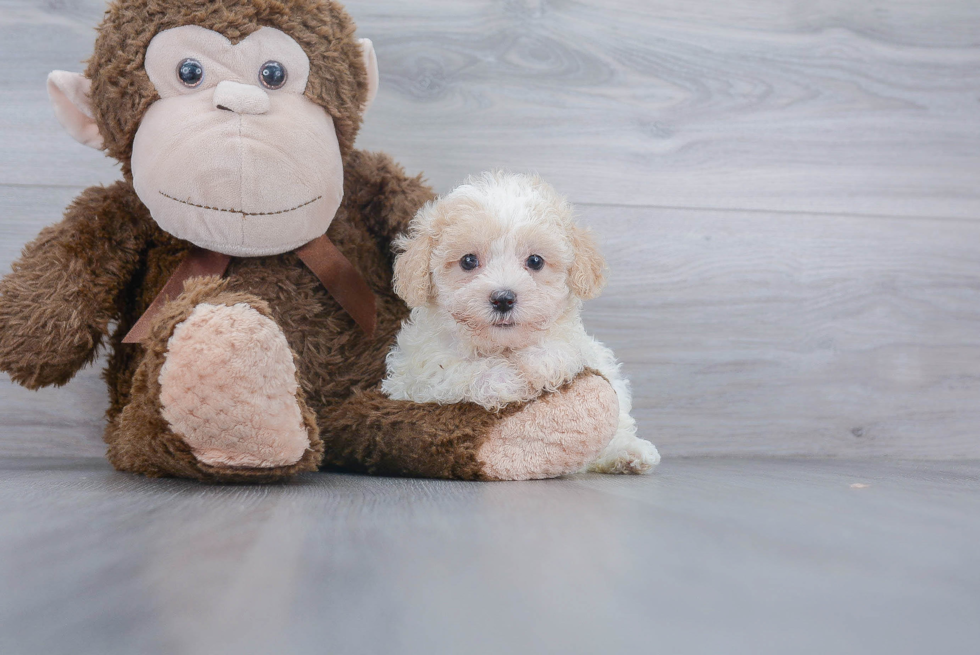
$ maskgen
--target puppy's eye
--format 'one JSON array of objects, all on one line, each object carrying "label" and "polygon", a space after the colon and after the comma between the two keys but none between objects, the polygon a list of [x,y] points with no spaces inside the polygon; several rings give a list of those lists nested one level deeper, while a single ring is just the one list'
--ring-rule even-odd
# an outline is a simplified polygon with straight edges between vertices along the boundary
[{"label": "puppy's eye", "polygon": [[259,76],[261,83],[266,87],[270,89],[277,89],[282,87],[286,81],[286,69],[281,63],[274,61],[268,61],[260,68]]},{"label": "puppy's eye", "polygon": [[199,61],[191,58],[188,58],[181,61],[177,68],[177,75],[182,84],[192,88],[198,86],[203,79],[204,75],[203,67]]},{"label": "puppy's eye", "polygon": [[477,256],[473,254],[466,254],[459,260],[459,264],[462,269],[466,271],[470,271],[476,269],[479,265],[479,260]]},{"label": "puppy's eye", "polygon": [[538,255],[530,255],[526,261],[526,266],[532,270],[537,271],[542,269],[545,263],[544,259]]}]

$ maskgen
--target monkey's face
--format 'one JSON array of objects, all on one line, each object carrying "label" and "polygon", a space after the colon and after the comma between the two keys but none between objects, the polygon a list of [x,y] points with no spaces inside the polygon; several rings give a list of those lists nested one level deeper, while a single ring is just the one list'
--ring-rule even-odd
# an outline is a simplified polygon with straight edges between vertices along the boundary
[{"label": "monkey's face", "polygon": [[333,120],[323,108],[304,96],[310,65],[307,55],[295,40],[279,30],[263,27],[235,45],[219,33],[196,26],[183,26],[158,33],[146,50],[145,69],[160,98],[146,111],[135,136],[131,163],[135,190],[157,223],[169,233],[203,247],[230,255],[249,256],[275,254],[292,250],[325,233],[343,197],[343,165]]}]

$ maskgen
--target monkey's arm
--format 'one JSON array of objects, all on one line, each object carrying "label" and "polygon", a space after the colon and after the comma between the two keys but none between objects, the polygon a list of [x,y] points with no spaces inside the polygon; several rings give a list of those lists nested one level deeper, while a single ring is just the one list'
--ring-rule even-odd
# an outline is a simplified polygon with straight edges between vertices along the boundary
[{"label": "monkey's arm", "polygon": [[467,403],[443,405],[389,399],[376,389],[356,394],[338,407],[321,427],[325,446],[324,464],[372,474],[459,479],[486,479],[478,454],[479,448],[498,418],[478,405]]},{"label": "monkey's arm", "polygon": [[334,410],[321,427],[325,447],[324,464],[375,474],[475,480],[522,480],[554,477],[580,470],[595,458],[614,436],[618,423],[619,404],[609,381],[591,372],[583,372],[573,381],[528,403],[511,405],[499,412],[492,412],[472,403],[440,404],[392,400],[375,390],[357,393]]},{"label": "monkey's arm", "polygon": [[0,369],[8,373],[13,380],[30,389],[67,383],[76,372],[95,357],[97,347],[107,332],[109,321],[116,317],[116,301],[136,270],[146,238],[145,210],[128,184],[119,182],[108,187],[92,187],[83,192],[66,211],[63,221],[42,230],[38,237],[24,248],[21,256],[12,266],[12,272],[0,281]]}]

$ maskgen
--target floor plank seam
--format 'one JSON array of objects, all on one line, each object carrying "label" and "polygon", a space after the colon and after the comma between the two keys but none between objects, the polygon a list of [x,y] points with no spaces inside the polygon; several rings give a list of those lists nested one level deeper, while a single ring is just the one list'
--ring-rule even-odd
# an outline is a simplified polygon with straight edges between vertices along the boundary
[{"label": "floor plank seam", "polygon": [[772,215],[781,214],[796,216],[803,216],[833,218],[851,218],[887,220],[932,221],[954,222],[970,224],[976,223],[980,216],[980,208],[978,208],[977,219],[964,218],[952,216],[880,214],[853,212],[836,212],[735,207],[728,208],[672,205],[617,203],[607,203],[578,201],[571,203],[576,206],[603,208],[643,209],[671,211],[714,212]]}]

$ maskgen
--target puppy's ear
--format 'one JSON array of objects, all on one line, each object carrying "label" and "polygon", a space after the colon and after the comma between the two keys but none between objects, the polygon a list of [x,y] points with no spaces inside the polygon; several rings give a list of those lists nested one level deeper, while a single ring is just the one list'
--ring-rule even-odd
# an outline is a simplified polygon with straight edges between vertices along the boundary
[{"label": "puppy's ear", "polygon": [[586,300],[596,297],[602,289],[605,283],[605,273],[606,265],[590,232],[578,226],[573,226],[571,233],[572,242],[574,253],[574,259],[569,271],[568,278],[570,289],[580,298]]},{"label": "puppy's ear", "polygon": [[399,252],[394,263],[393,286],[395,293],[404,300],[409,307],[414,308],[427,304],[432,290],[430,270],[430,261],[433,244],[433,239],[425,234],[417,233],[412,236],[402,236],[395,241],[395,247]]}]

